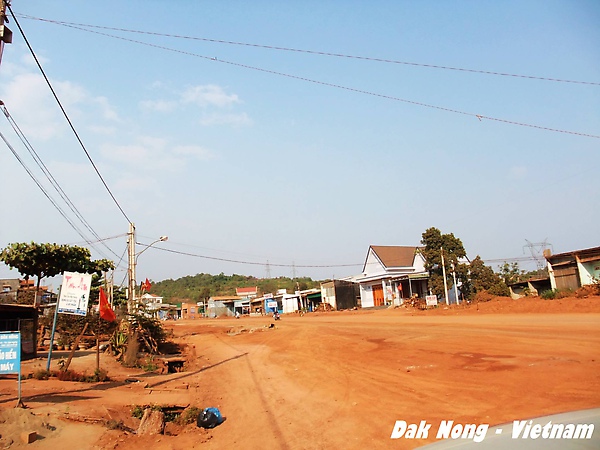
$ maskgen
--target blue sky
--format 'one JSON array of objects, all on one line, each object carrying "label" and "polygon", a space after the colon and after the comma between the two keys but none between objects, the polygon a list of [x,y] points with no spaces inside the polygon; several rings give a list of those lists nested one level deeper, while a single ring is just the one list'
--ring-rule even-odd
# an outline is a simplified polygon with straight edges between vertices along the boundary
[{"label": "blue sky", "polygon": [[[163,280],[202,272],[266,276],[268,260],[271,276],[341,277],[360,273],[369,245],[418,245],[423,231],[432,226],[461,238],[469,256],[492,260],[529,256],[525,243],[548,241],[556,253],[599,245],[600,199],[598,180],[600,138],[600,3],[593,1],[420,2],[388,1],[263,2],[211,1],[46,2],[13,0],[11,7],[95,164],[128,218],[136,224],[139,242],[147,244],[164,234],[170,238],[161,248],[202,256],[189,256],[151,249],[138,258],[138,279]],[[14,42],[5,48],[0,70],[0,98],[53,175],[98,236],[106,239],[111,250],[94,243],[92,257],[117,259],[125,251],[128,222],[102,184],[55,103],[13,20]],[[0,246],[23,241],[87,244],[50,203],[1,141],[4,219],[0,231]],[[3,116],[0,130],[44,185],[48,184]],[[81,26],[92,33],[38,19],[167,34],[163,36]],[[437,66],[593,83],[571,83],[428,67]],[[355,58],[321,55],[316,52],[365,57]],[[0,277],[17,276],[2,266]],[[539,127],[591,135],[595,137],[545,130]],[[126,277],[122,263],[114,280]],[[272,47],[308,50],[294,53]],[[226,44],[219,40],[253,45]]]}]

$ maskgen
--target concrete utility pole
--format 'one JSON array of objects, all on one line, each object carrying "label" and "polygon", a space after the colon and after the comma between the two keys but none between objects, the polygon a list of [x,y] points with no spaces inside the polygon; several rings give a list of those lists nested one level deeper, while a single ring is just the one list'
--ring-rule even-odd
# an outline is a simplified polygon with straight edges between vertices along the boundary
[{"label": "concrete utility pole", "polygon": [[10,29],[5,26],[5,22],[8,23],[8,19],[6,16],[6,6],[11,3],[7,0],[0,0],[0,65],[1,63],[3,50],[4,48],[4,44],[12,43],[12,33]]},{"label": "concrete utility pole", "polygon": [[136,279],[135,267],[136,263],[135,258],[135,226],[133,223],[129,223],[128,242],[128,281],[127,304],[127,310],[130,315],[133,311],[135,301]]},{"label": "concrete utility pole", "polygon": [[443,247],[440,248],[441,254],[441,260],[443,273],[445,297],[445,301],[447,305],[449,305],[448,292],[447,282],[446,278],[446,274],[444,258]]},{"label": "concrete utility pole", "polygon": [[458,287],[457,288],[456,274],[455,267],[454,263],[451,263],[451,265],[453,272],[453,276],[455,295],[455,300],[457,305],[459,304]]}]

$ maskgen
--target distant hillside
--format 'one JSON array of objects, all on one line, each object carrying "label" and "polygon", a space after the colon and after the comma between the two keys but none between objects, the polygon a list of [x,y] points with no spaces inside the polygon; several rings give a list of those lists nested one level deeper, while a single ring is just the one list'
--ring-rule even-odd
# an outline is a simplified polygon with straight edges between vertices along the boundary
[{"label": "distant hillside", "polygon": [[302,290],[320,287],[320,281],[315,281],[307,277],[293,279],[285,277],[262,279],[241,275],[223,275],[225,274],[214,275],[201,273],[194,276],[187,276],[174,280],[170,279],[153,283],[150,292],[154,295],[163,296],[166,302],[175,303],[188,300],[195,302],[205,300],[212,296],[235,295],[237,287],[258,287],[260,296],[264,293],[274,293],[279,289],[286,289],[289,294],[297,290]]}]

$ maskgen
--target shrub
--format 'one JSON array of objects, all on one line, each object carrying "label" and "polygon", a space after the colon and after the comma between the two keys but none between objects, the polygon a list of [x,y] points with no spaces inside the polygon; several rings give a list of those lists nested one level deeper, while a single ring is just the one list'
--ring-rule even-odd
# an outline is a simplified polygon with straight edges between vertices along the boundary
[{"label": "shrub", "polygon": [[118,420],[110,419],[106,424],[107,428],[111,430],[126,430],[126,428],[122,420],[116,421]]},{"label": "shrub", "polygon": [[94,375],[87,377],[85,381],[94,383],[97,382],[103,382],[110,381],[110,379],[106,370],[102,369],[97,369],[94,371]]},{"label": "shrub", "polygon": [[139,405],[135,405],[131,413],[132,417],[139,419],[143,419],[142,418],[144,414],[145,407]]},{"label": "shrub", "polygon": [[180,424],[184,425],[194,423],[196,422],[199,415],[202,411],[202,409],[197,407],[192,406],[187,408],[182,412],[177,421]]},{"label": "shrub", "polygon": [[154,358],[152,357],[147,357],[141,367],[145,372],[152,372],[158,369],[158,365],[154,362]]},{"label": "shrub", "polygon": [[62,370],[54,373],[57,379],[61,380],[62,381],[85,381],[85,377],[86,378],[83,374],[69,369],[70,370],[62,371]]},{"label": "shrub", "polygon": [[494,297],[494,296],[485,290],[480,290],[482,291],[477,292],[474,297],[474,302],[487,302],[491,301]]},{"label": "shrub", "polygon": [[541,298],[546,300],[551,299],[555,299],[557,296],[557,290],[545,290],[547,291],[542,291],[540,295]]},{"label": "shrub", "polygon": [[48,380],[51,375],[52,375],[50,371],[44,369],[40,369],[33,373],[33,378],[34,378],[38,380]]}]

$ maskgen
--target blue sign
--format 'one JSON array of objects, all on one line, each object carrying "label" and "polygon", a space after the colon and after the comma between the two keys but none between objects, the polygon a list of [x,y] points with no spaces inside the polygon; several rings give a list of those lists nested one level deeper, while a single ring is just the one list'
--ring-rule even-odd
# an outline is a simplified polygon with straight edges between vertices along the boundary
[{"label": "blue sign", "polygon": [[20,373],[21,359],[21,339],[20,332],[0,332],[0,373]]}]

